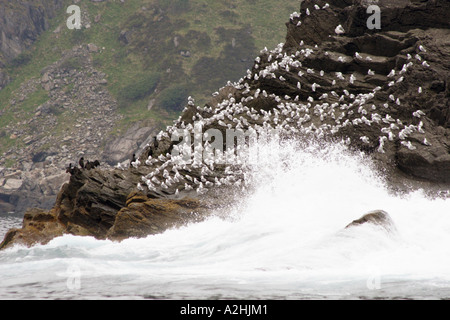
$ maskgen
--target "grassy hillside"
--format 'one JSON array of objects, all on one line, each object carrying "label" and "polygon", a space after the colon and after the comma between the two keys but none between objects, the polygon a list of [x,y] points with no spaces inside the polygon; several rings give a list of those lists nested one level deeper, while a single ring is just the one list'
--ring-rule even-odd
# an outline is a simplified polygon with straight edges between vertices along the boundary
[{"label": "grassy hillside", "polygon": [[[23,101],[17,101],[25,83],[42,77],[42,70],[61,58],[63,52],[79,45],[95,44],[98,49],[92,51],[93,67],[106,74],[107,83],[106,87],[118,102],[123,119],[114,131],[120,133],[132,123],[139,120],[152,118],[167,124],[177,116],[189,95],[193,96],[199,104],[204,102],[210,94],[230,80],[234,81],[245,75],[246,69],[250,67],[259,51],[265,47],[271,48],[284,41],[286,30],[285,24],[291,12],[299,10],[300,0],[271,1],[267,0],[137,0],[94,2],[83,0],[78,3],[82,12],[82,30],[69,30],[66,26],[66,20],[69,16],[64,10],[49,22],[49,30],[42,34],[30,51],[24,53],[8,66],[7,71],[13,80],[6,88],[0,91],[0,155],[13,146],[20,148],[22,142],[11,138],[9,129],[19,123],[25,124],[36,108],[48,99],[46,92],[39,87]],[[76,60],[66,62],[78,68]],[[74,2],[68,0],[65,8]],[[154,106],[149,110],[149,102]],[[71,90],[69,83],[67,89]]]}]

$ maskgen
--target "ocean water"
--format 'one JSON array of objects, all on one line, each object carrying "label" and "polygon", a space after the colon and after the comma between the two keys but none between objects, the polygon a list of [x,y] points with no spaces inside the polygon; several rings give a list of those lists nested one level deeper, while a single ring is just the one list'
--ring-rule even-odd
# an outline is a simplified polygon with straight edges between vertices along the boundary
[{"label": "ocean water", "polygon": [[[219,215],[201,223],[189,225],[142,239],[130,239],[120,242],[102,241],[87,237],[62,236],[47,244],[28,248],[17,246],[0,252],[0,299],[286,299],[450,299],[450,199],[431,199],[419,191],[404,195],[391,194],[380,176],[364,156],[351,154],[341,145],[302,148],[289,144],[282,146],[264,146],[259,149],[261,157],[249,174],[255,187],[252,192],[237,195],[236,207],[225,217]],[[394,221],[396,231],[390,232],[372,225],[344,229],[350,222],[371,211],[379,209],[386,211]]]},{"label": "ocean water", "polygon": [[4,213],[0,212],[0,242],[1,242],[8,231],[13,228],[21,228],[23,219],[22,218],[10,213]]}]

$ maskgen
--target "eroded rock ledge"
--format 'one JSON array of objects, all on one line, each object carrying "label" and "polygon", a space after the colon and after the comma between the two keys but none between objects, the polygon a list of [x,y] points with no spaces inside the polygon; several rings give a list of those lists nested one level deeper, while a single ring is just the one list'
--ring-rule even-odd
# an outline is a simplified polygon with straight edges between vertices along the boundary
[{"label": "eroded rock ledge", "polygon": [[[223,166],[193,166],[177,167],[167,155],[174,146],[169,137],[174,127],[191,129],[195,121],[202,121],[204,130],[215,128],[224,131],[227,127],[257,130],[269,125],[280,130],[282,136],[303,140],[314,139],[345,140],[350,148],[370,154],[382,170],[386,172],[394,190],[408,189],[410,185],[448,194],[450,179],[450,86],[448,82],[450,71],[450,3],[444,0],[422,1],[378,1],[382,11],[382,29],[368,31],[366,25],[366,1],[335,0],[326,7],[326,1],[307,1],[302,2],[301,12],[292,15],[287,25],[288,32],[285,43],[272,50],[262,50],[254,65],[245,78],[221,88],[211,101],[203,107],[197,106],[191,100],[174,126],[159,134],[158,139],[142,152],[139,159],[140,164],[126,169],[77,171],[60,191],[54,208],[48,212],[32,209],[26,214],[22,230],[10,230],[0,248],[16,244],[45,243],[58,235],[71,234],[106,239],[121,240],[128,237],[143,237],[191,222],[198,222],[234,203],[232,188],[246,185],[245,177],[240,169]],[[346,31],[340,35],[334,32],[339,24]]]}]

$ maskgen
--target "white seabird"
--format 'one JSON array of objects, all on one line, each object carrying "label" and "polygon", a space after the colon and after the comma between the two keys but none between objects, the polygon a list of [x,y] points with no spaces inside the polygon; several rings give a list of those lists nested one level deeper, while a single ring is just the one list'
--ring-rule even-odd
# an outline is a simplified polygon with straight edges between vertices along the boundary
[{"label": "white seabird", "polygon": [[335,32],[337,35],[344,34],[345,32],[344,28],[340,25],[339,25],[335,28]]},{"label": "white seabird", "polygon": [[352,74],[350,77],[349,81],[352,85],[356,79],[354,75]]},{"label": "white seabird", "polygon": [[416,147],[412,145],[411,141],[405,142],[407,141],[401,141],[401,144],[405,146],[410,150],[415,150],[416,148]]},{"label": "white seabird", "polygon": [[360,137],[360,139],[365,143],[369,143],[370,141],[368,137],[366,136]]}]

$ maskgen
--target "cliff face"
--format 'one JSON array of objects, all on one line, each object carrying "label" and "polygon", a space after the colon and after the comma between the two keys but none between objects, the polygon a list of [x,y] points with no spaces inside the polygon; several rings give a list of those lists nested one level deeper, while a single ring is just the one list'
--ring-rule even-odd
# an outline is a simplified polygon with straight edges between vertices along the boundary
[{"label": "cliff face", "polygon": [[117,168],[113,170],[73,170],[70,181],[61,190],[54,208],[49,212],[31,210],[25,216],[23,229],[9,231],[1,247],[19,243],[27,244],[44,243],[61,234],[88,235],[103,239],[120,240],[131,236],[142,237],[190,222],[202,220],[218,207],[225,211],[228,204],[233,202],[233,190],[242,188],[248,182],[239,164],[234,166],[203,164],[179,165],[171,158],[170,153],[174,146],[170,138],[175,129],[184,128],[194,134],[194,124],[202,122],[204,131],[211,128],[223,131],[227,128],[251,129],[259,132],[268,127],[276,128],[281,136],[307,141],[311,139],[345,140],[350,148],[370,154],[382,170],[389,173],[388,177],[394,189],[402,189],[406,182],[422,187],[428,187],[430,191],[448,190],[450,183],[450,113],[449,109],[450,87],[448,82],[450,70],[450,29],[449,22],[450,5],[448,1],[379,1],[382,17],[380,30],[367,30],[366,2],[341,0],[329,5],[324,1],[303,1],[300,13],[293,13],[288,24],[286,42],[273,50],[263,50],[246,77],[221,89],[207,105],[201,107],[190,101],[180,118],[143,151],[138,162],[128,168]]},{"label": "cliff face", "polygon": [[[321,86],[315,93],[315,97],[320,97],[323,93],[340,92],[346,88],[350,94],[377,92],[372,99],[361,103],[357,99],[352,101],[365,109],[346,118],[359,124],[341,128],[338,134],[352,139],[352,144],[375,152],[374,157],[390,163],[405,172],[415,177],[436,182],[450,183],[450,127],[449,88],[450,52],[449,48],[450,22],[450,3],[446,1],[399,1],[377,1],[381,9],[381,29],[368,30],[366,21],[370,16],[366,11],[366,6],[351,4],[356,1],[337,1],[331,10],[315,10],[313,1],[306,1],[302,8],[310,10],[310,15],[302,14],[302,24],[297,26],[298,19],[294,18],[287,24],[288,34],[284,49],[290,54],[299,49],[298,45],[302,40],[306,44],[320,46],[317,54],[311,54],[305,61],[305,65],[318,70],[323,70],[328,77],[314,77]],[[337,72],[341,72],[345,80],[337,79],[333,85],[333,74]],[[340,24],[345,32],[337,35],[335,29]],[[337,100],[330,97],[324,100],[330,104]],[[397,124],[389,123],[387,116],[394,118]],[[369,121],[375,121],[370,123],[360,116],[362,112]],[[318,1],[318,5],[323,8],[325,1]],[[363,142],[360,137],[368,137],[368,142]],[[349,78],[354,75],[354,82]],[[412,125],[421,126],[407,128]],[[397,139],[390,137],[392,133]],[[312,93],[304,92],[305,96]],[[379,116],[382,120],[377,122]]]},{"label": "cliff face", "polygon": [[48,20],[53,17],[62,8],[63,0],[45,1],[32,1],[22,0],[14,1],[0,0],[0,90],[6,85],[9,79],[7,75],[1,71],[2,66],[16,58],[31,46],[40,34],[44,31],[48,29]]}]

